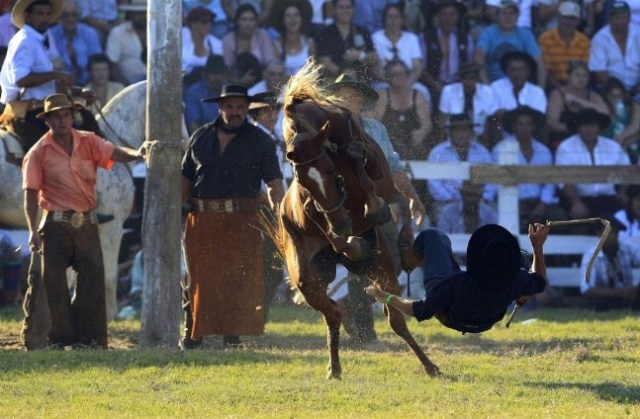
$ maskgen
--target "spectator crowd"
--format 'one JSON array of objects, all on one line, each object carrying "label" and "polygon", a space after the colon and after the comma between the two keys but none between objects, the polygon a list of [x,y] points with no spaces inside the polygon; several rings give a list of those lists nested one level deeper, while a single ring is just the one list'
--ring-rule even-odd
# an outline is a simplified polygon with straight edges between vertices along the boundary
[{"label": "spectator crowd", "polygon": [[[183,0],[182,57],[184,116],[190,134],[219,116],[219,102],[201,100],[220,95],[227,84],[246,86],[250,95],[277,91],[311,58],[322,65],[327,86],[347,77],[371,88],[375,99],[361,110],[361,117],[384,125],[393,148],[401,160],[536,165],[637,165],[640,155],[640,0],[409,0]],[[120,90],[147,77],[147,0],[66,0],[58,21],[47,30],[45,43],[54,69],[72,76],[75,85],[92,89],[96,99],[90,110],[96,114]],[[627,236],[639,235],[638,188],[609,184],[531,184],[519,185],[522,227],[549,219],[585,218],[616,214]],[[449,233],[472,232],[481,225],[497,221],[497,186],[446,179],[412,181],[433,225]],[[18,30],[10,18],[15,1],[0,0],[0,55],[6,55],[8,43]],[[281,138],[281,115],[267,133]]]}]

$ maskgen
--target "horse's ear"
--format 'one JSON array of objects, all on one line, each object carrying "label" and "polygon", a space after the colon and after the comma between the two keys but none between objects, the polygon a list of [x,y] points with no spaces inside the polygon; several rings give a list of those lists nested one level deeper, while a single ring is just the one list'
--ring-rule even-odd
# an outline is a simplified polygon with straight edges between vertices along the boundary
[{"label": "horse's ear", "polygon": [[321,140],[319,141],[325,142],[328,138],[329,131],[330,127],[330,124],[328,120],[322,127],[316,136],[316,139]]}]

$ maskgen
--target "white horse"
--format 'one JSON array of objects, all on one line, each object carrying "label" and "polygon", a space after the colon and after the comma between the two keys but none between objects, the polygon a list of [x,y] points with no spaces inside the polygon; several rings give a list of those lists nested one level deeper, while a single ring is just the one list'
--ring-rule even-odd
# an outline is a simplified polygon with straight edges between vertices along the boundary
[{"label": "white horse", "polygon": [[[97,213],[112,216],[112,220],[99,225],[100,238],[104,261],[107,310],[108,319],[114,319],[117,313],[116,289],[117,285],[117,262],[123,231],[123,224],[130,214],[134,198],[134,186],[130,168],[126,165],[116,163],[111,170],[99,169],[96,186],[98,202]],[[142,144],[145,138],[146,102],[146,82],[142,81],[128,87],[113,98],[103,109],[102,114],[96,119],[105,138],[121,146],[137,148]],[[19,166],[5,162],[5,149],[0,143],[0,222],[12,226],[26,227],[26,221],[23,210],[22,174]],[[187,138],[186,129],[183,123],[183,138]],[[0,137],[5,136],[6,132],[1,132]]]}]

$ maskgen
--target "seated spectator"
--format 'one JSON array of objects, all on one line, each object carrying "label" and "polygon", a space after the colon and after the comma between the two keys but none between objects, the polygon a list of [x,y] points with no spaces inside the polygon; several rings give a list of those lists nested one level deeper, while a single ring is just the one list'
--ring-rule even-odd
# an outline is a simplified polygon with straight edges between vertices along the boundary
[{"label": "seated spectator", "polygon": [[324,65],[327,79],[332,80],[345,71],[347,66],[357,62],[363,62],[367,73],[375,73],[378,69],[378,58],[369,32],[364,28],[353,23],[354,0],[332,0],[334,20],[332,24],[323,29],[317,36],[315,41],[317,49],[317,60]]},{"label": "seated spectator", "polygon": [[580,6],[576,3],[570,0],[561,2],[558,8],[558,26],[543,33],[539,39],[539,44],[542,51],[543,60],[547,70],[547,74],[546,87],[549,89],[556,88],[566,83],[569,76],[569,62],[575,60],[588,61],[590,49],[590,41],[586,36],[577,30],[580,20]]},{"label": "seated spectator", "polygon": [[554,149],[560,141],[575,133],[570,130],[571,127],[575,126],[574,122],[578,113],[580,110],[589,108],[605,115],[609,115],[610,111],[602,96],[588,88],[589,80],[589,73],[588,68],[585,62],[573,60],[569,62],[569,75],[567,84],[551,92],[549,99],[547,115],[547,122],[549,129],[549,134],[550,144]]},{"label": "seated spectator", "polygon": [[500,61],[501,70],[507,75],[491,83],[497,103],[498,109],[502,111],[512,110],[519,106],[528,106],[541,112],[546,114],[547,106],[547,99],[544,90],[537,85],[529,81],[536,73],[536,69],[537,63],[531,56],[525,53],[517,51],[513,51],[503,55]]},{"label": "seated spectator", "polygon": [[253,7],[256,12],[257,18],[257,22],[260,27],[266,27],[273,3],[273,1],[257,0],[236,0],[232,1],[222,0],[222,5],[228,16],[236,16],[239,8],[245,5],[249,5]]},{"label": "seated spectator", "polygon": [[[586,277],[587,267],[595,249],[591,249],[584,254],[581,265],[582,279],[580,290],[586,301],[587,306],[597,311],[616,309],[627,309],[631,308],[635,311],[640,310],[640,288],[633,284],[632,269],[640,267],[640,255],[634,247],[624,242],[619,240],[619,233],[625,231],[626,227],[614,217],[609,217],[611,225],[611,230],[603,246],[602,250],[597,256],[589,277]],[[602,234],[602,228],[598,233]]]},{"label": "seated spectator", "polygon": [[[599,135],[601,131],[609,125],[609,117],[589,108],[579,111],[576,117],[576,134],[561,142],[556,152],[555,159],[556,165],[584,165],[588,166],[605,165],[629,165],[630,161],[628,156],[618,143],[613,140]],[[565,208],[571,218],[576,219],[596,217],[604,213],[612,213],[622,208],[622,196],[626,191],[626,187],[620,187],[618,191],[613,183],[584,184],[560,184],[562,197],[565,201]]]},{"label": "seated spectator", "polygon": [[101,45],[104,45],[106,39],[109,33],[116,25],[120,23],[118,16],[118,0],[82,0],[78,2],[81,22],[94,28],[97,32],[100,38]]},{"label": "seated spectator", "polygon": [[614,214],[615,218],[626,227],[621,232],[621,237],[628,238],[640,238],[640,185],[630,185],[626,192],[626,202],[625,207]]},{"label": "seated spectator", "polygon": [[119,10],[126,12],[127,20],[119,24],[111,30],[107,38],[105,52],[113,64],[114,79],[119,81],[126,85],[133,84],[146,78],[146,49],[147,11],[147,5],[146,0],[132,0],[131,4],[123,4],[119,6]]},{"label": "seated spectator", "polygon": [[611,118],[611,123],[607,129],[603,131],[603,136],[615,139],[622,144],[621,139],[631,122],[632,114],[632,102],[627,90],[621,81],[614,77],[609,77],[604,88],[604,95],[607,106],[607,112]]},{"label": "seated spectator", "polygon": [[[624,100],[621,104],[625,106],[625,113],[629,113],[629,120],[624,129],[621,133],[613,137],[629,153],[632,163],[637,164],[640,160],[640,94],[636,94],[628,105]],[[620,113],[620,107],[619,102],[617,99],[614,104],[614,114],[619,118],[617,114]],[[607,96],[613,96],[613,92],[611,91]],[[620,97],[625,98],[624,93]],[[613,78],[609,82],[617,79]],[[619,111],[615,111],[616,107]],[[607,98],[608,103],[612,103],[608,100]]]},{"label": "seated spectator", "polygon": [[[496,212],[492,205],[489,201],[493,196],[492,186],[453,179],[429,179],[427,182],[429,191],[434,201],[433,208],[436,228],[448,233],[471,233],[481,225],[495,223],[497,218]],[[451,115],[449,119],[449,139],[435,146],[428,156],[428,162],[465,162],[492,164],[493,160],[489,150],[474,140],[473,121],[466,115]]]},{"label": "seated spectator", "polygon": [[474,61],[468,61],[459,67],[458,75],[460,82],[448,84],[444,88],[441,95],[439,109],[442,114],[443,122],[452,114],[466,114],[472,119],[476,136],[482,136],[485,131],[485,126],[488,120],[498,109],[497,99],[495,99],[493,89],[488,85],[484,84],[479,81],[480,66]]},{"label": "seated spectator", "polygon": [[11,17],[11,10],[17,1],[18,0],[12,0],[11,7],[0,16],[0,46],[7,47],[11,38],[15,35],[18,30],[13,24]]},{"label": "seated spectator", "polygon": [[385,68],[385,75],[390,87],[384,89],[379,92],[379,98],[374,107],[372,117],[382,122],[388,130],[393,146],[403,160],[424,160],[427,154],[427,144],[426,139],[432,128],[430,106],[425,100],[422,94],[412,87],[409,77],[410,71],[402,61],[392,59]]},{"label": "seated spectator", "polygon": [[284,63],[286,74],[290,76],[298,72],[309,57],[315,55],[316,50],[315,43],[307,34],[307,30],[310,26],[312,11],[311,5],[308,0],[282,0],[274,3],[272,8],[271,25],[279,33],[280,37],[274,42],[275,52],[276,56]]},{"label": "seated spectator", "polygon": [[[439,102],[439,97],[445,85],[459,81],[460,69],[464,64],[473,60],[474,52],[474,45],[471,36],[461,21],[466,12],[466,7],[461,3],[451,0],[446,0],[437,4],[435,10],[436,26],[426,30],[423,36],[426,51],[425,54],[427,62],[425,71],[423,73],[423,79],[430,92],[435,104]],[[459,111],[454,113],[463,113]]]},{"label": "seated spectator", "polygon": [[202,102],[202,99],[218,96],[221,91],[223,86],[229,83],[229,72],[222,57],[218,55],[210,55],[202,72],[202,79],[188,87],[183,93],[183,100],[185,104],[184,112],[185,122],[190,135],[204,124],[212,121],[218,117],[218,105],[214,102]]},{"label": "seated spectator", "polygon": [[283,63],[277,60],[274,60],[266,66],[263,72],[261,80],[248,89],[248,94],[252,96],[258,93],[269,92],[281,92],[287,79]]},{"label": "seated spectator", "polygon": [[403,30],[403,24],[404,20],[402,3],[388,3],[385,7],[383,13],[384,28],[372,34],[372,40],[379,59],[380,64],[383,69],[390,62],[394,60],[399,60],[403,62],[409,70],[408,80],[409,84],[416,83],[421,75],[423,67],[423,54],[418,37],[414,34]]},{"label": "seated spectator", "polygon": [[49,32],[54,42],[55,42],[66,71],[73,75],[75,84],[80,85],[88,84],[89,78],[88,62],[91,55],[103,53],[100,45],[98,33],[90,26],[79,22],[80,12],[76,0],[65,0],[59,24],[50,28]]},{"label": "seated spectator", "polygon": [[262,76],[264,71],[264,67],[256,57],[256,56],[250,53],[241,53],[236,58],[235,66],[231,66],[232,83],[241,85],[248,88],[262,81]]},{"label": "seated spectator", "polygon": [[[517,4],[519,11],[517,22],[517,26],[520,28],[531,30],[533,29],[532,12],[532,8],[537,3],[533,0],[512,0]],[[503,6],[503,0],[486,0],[485,4],[488,8],[489,14],[493,16],[495,22],[498,18],[499,11]]]},{"label": "seated spectator", "polygon": [[223,55],[227,66],[232,68],[236,65],[238,56],[243,53],[249,53],[255,56],[262,66],[264,66],[273,60],[275,56],[272,42],[267,31],[258,26],[258,15],[255,8],[250,4],[244,4],[237,8],[234,20],[236,24],[236,28],[223,37]]},{"label": "seated spectator", "polygon": [[203,7],[198,7],[191,10],[187,16],[187,26],[182,28],[182,70],[184,74],[185,84],[190,84],[190,81],[197,81],[200,77],[199,71],[204,67],[209,56],[214,55],[222,55],[222,42],[217,38],[210,34],[210,32],[215,16],[210,10]]},{"label": "seated spectator", "polygon": [[227,2],[220,0],[182,0],[182,8],[185,19],[192,10],[198,7],[203,7],[211,11],[215,18],[211,30],[211,34],[220,40],[230,31],[233,26],[233,12]]},{"label": "seated spectator", "polygon": [[98,115],[103,107],[118,93],[126,87],[122,83],[111,80],[111,63],[107,56],[103,54],[89,56],[88,70],[90,76],[88,84],[83,87],[92,90],[95,95],[96,99],[90,107],[91,112],[95,115]]},{"label": "seated spectator", "polygon": [[630,23],[630,10],[628,5],[625,1],[615,0],[610,8],[609,23],[597,32],[592,39],[589,66],[590,70],[595,73],[596,81],[603,86],[607,83],[609,77],[616,77],[622,82],[627,90],[632,91],[640,81],[640,28]]},{"label": "seated spectator", "polygon": [[[499,164],[510,164],[544,166],[550,166],[554,163],[550,149],[536,138],[545,124],[545,115],[538,111],[527,106],[522,106],[506,113],[503,117],[503,123],[504,129],[509,135],[495,146],[492,151],[493,161]],[[520,222],[520,232],[526,232],[529,224],[538,223],[544,224],[548,220],[566,219],[566,215],[561,211],[557,205],[558,200],[555,194],[555,185],[549,184],[520,183],[518,187],[518,191]],[[511,161],[505,161],[514,150],[517,151],[517,162]]]},{"label": "seated spectator", "polygon": [[484,67],[481,76],[483,81],[488,82],[497,80],[505,76],[504,70],[501,65],[503,56],[510,52],[518,51],[526,53],[537,62],[537,82],[543,87],[546,83],[546,73],[540,49],[534,37],[530,31],[516,26],[516,22],[520,12],[518,3],[512,0],[501,0],[496,23],[484,29],[480,34],[474,54],[476,59],[482,66],[486,65],[486,73]]}]

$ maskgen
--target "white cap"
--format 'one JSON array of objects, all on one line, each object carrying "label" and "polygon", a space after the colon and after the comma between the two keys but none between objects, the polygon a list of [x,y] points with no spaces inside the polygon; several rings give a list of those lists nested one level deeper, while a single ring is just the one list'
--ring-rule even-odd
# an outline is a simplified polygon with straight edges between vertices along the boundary
[{"label": "white cap", "polygon": [[560,4],[558,10],[559,16],[563,16],[574,17],[580,19],[581,15],[581,11],[580,7],[576,2],[572,1],[565,1]]}]

